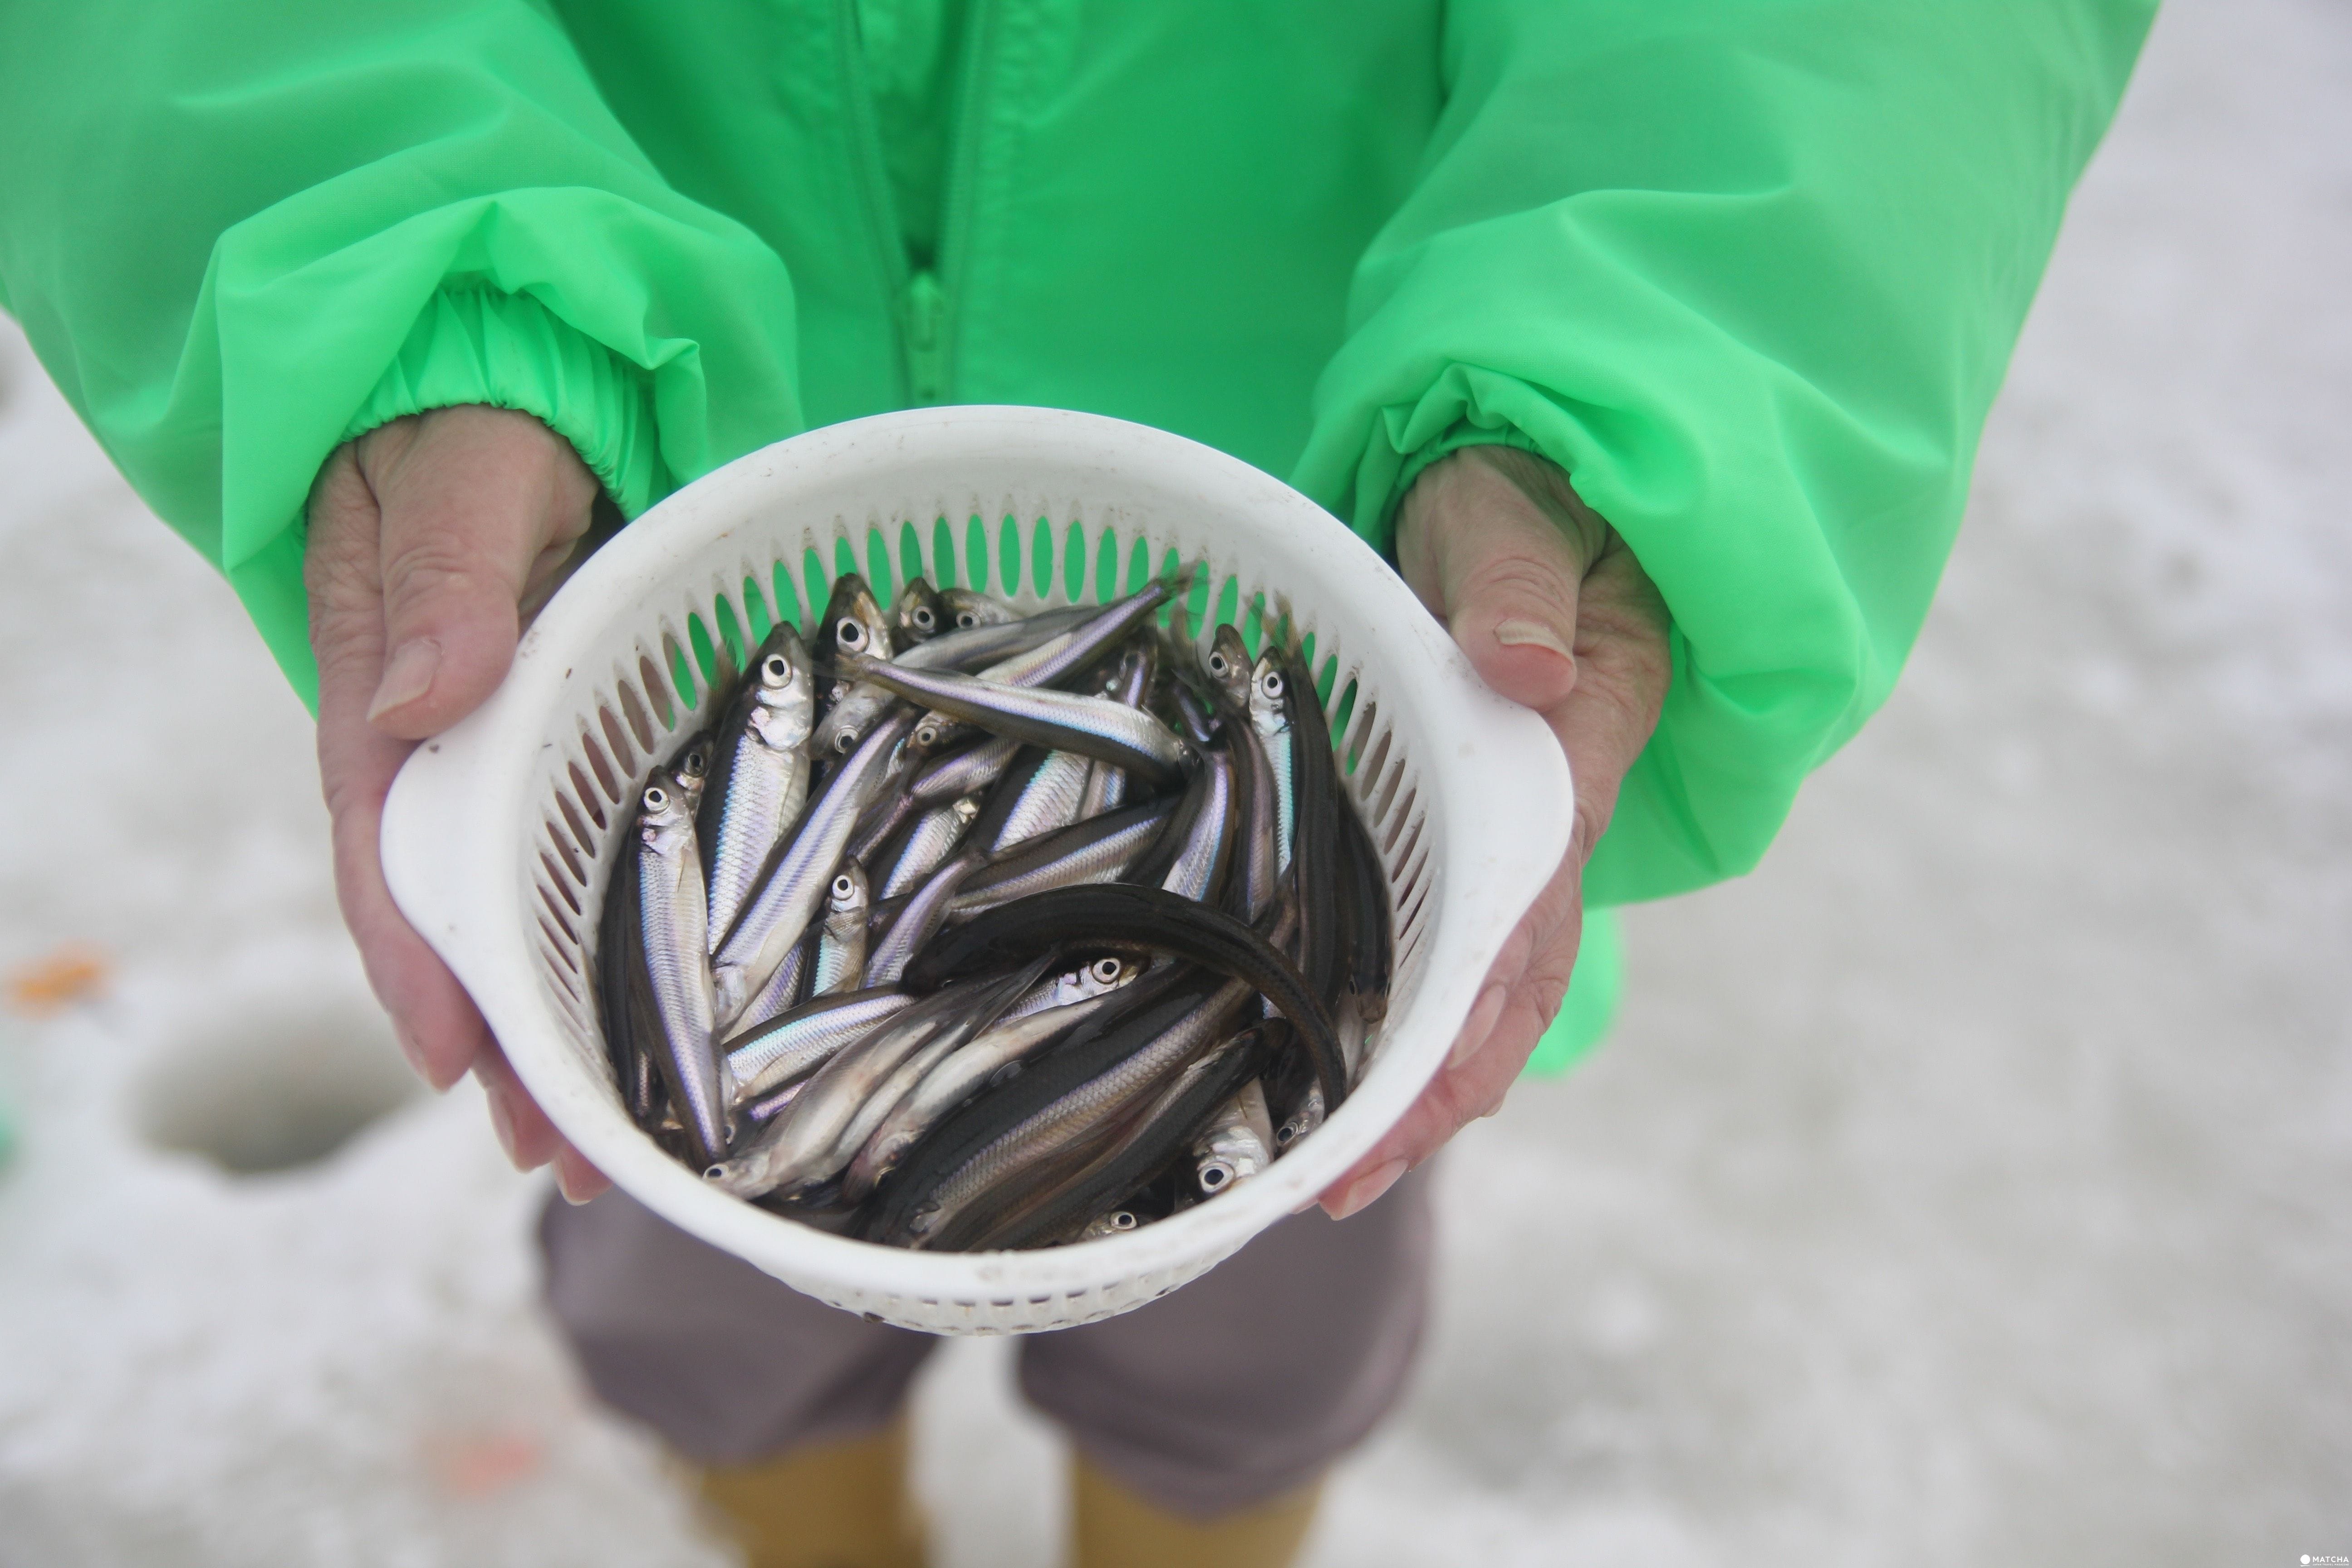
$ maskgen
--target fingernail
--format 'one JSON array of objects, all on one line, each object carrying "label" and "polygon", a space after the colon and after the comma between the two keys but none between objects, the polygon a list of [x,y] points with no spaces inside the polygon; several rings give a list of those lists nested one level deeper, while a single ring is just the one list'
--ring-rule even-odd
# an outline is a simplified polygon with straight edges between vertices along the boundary
[{"label": "fingernail", "polygon": [[512,1111],[502,1090],[494,1087],[489,1089],[486,1096],[488,1110],[495,1135],[509,1161],[519,1169],[522,1167],[519,1152],[519,1138]]},{"label": "fingernail", "polygon": [[1329,1205],[1328,1211],[1334,1220],[1343,1220],[1364,1209],[1384,1194],[1408,1169],[1408,1162],[1401,1157],[1386,1162],[1350,1184],[1336,1205]]},{"label": "fingernail", "polygon": [[1507,647],[1533,646],[1547,648],[1565,658],[1572,658],[1571,650],[1551,628],[1540,623],[1521,619],[1507,619],[1497,624],[1493,634],[1497,642]]},{"label": "fingernail", "polygon": [[387,663],[367,716],[371,723],[383,714],[420,699],[429,691],[441,657],[439,644],[431,638],[414,638],[396,649]]},{"label": "fingernail", "polygon": [[560,1151],[555,1161],[557,1187],[566,1203],[572,1206],[583,1206],[591,1202],[595,1193],[585,1190],[594,1184],[583,1160],[568,1147]]},{"label": "fingernail", "polygon": [[1507,1000],[1507,993],[1502,985],[1490,985],[1483,991],[1458,1035],[1450,1053],[1447,1067],[1454,1068],[1462,1065],[1483,1047],[1491,1034]]}]

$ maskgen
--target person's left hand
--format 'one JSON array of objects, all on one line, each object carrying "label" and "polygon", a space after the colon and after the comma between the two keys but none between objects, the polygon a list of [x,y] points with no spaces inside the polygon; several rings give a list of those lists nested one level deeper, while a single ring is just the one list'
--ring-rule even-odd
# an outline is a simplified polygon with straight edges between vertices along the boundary
[{"label": "person's left hand", "polygon": [[1335,1219],[1360,1211],[1469,1122],[1498,1110],[1563,1000],[1581,932],[1581,871],[1612,812],[1621,782],[1654,731],[1669,682],[1668,618],[1661,595],[1621,538],[1577,498],[1559,468],[1515,448],[1483,445],[1455,453],[1424,470],[1401,505],[1396,546],[1404,580],[1442,620],[1491,689],[1543,714],[1572,765],[1575,798],[1572,841],[1559,868],[1501,950],[1444,1068],[1398,1124],[1319,1201]]}]

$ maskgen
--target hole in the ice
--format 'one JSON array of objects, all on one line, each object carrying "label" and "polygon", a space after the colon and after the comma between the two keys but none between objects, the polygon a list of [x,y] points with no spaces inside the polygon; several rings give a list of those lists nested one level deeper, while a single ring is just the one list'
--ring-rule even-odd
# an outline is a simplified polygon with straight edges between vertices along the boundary
[{"label": "hole in the ice", "polygon": [[157,1148],[200,1155],[236,1175],[289,1171],[319,1162],[422,1091],[381,1013],[357,1003],[280,1000],[239,1007],[179,1042],[139,1083],[134,1111],[141,1134]]}]

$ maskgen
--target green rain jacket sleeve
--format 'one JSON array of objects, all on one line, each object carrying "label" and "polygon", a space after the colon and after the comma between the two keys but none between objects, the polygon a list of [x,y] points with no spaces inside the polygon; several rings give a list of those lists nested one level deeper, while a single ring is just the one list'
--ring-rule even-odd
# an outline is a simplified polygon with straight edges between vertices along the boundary
[{"label": "green rain jacket sleeve", "polygon": [[1401,490],[1429,459],[1468,442],[1505,440],[1548,455],[1622,535],[1662,590],[1673,616],[1674,679],[1658,731],[1632,773],[1585,880],[1593,905],[1661,897],[1751,869],[1787,814],[1801,782],[1883,702],[1917,632],[1957,529],[1980,428],[2053,242],[2068,192],[2112,114],[2153,11],[2146,0],[1975,0],[1966,5],[1889,5],[1881,0],[1722,0],[1688,4],[1460,0],[1447,7],[1440,67],[1447,99],[1418,186],[1367,251],[1349,296],[1349,334],[1321,380],[1299,483],[1381,544]]},{"label": "green rain jacket sleeve", "polygon": [[76,0],[0,10],[0,296],[65,394],[149,504],[224,572],[304,700],[316,700],[301,574],[304,503],[319,468],[345,437],[422,408],[482,401],[534,413],[572,441],[629,516],[682,480],[798,428],[791,286],[779,258],[748,230],[673,192],[609,111],[557,22],[527,0],[419,0],[391,5]]}]

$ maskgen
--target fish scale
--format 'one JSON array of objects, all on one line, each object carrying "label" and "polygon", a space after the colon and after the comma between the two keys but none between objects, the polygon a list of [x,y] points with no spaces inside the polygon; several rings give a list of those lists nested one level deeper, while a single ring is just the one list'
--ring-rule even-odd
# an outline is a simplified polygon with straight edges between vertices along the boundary
[{"label": "fish scale", "polygon": [[886,881],[882,895],[887,900],[911,891],[954,851],[981,811],[978,797],[967,795],[928,812],[917,821]]},{"label": "fish scale", "polygon": [[1076,822],[1094,760],[1070,752],[1054,752],[1047,754],[1033,773],[989,850],[993,853]]},{"label": "fish scale", "polygon": [[866,1035],[912,1003],[914,997],[901,991],[878,988],[817,999],[730,1041],[727,1058],[739,1102],[762,1096],[819,1067],[835,1052]]}]

